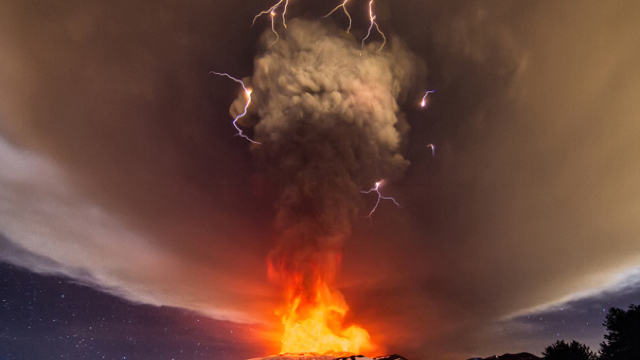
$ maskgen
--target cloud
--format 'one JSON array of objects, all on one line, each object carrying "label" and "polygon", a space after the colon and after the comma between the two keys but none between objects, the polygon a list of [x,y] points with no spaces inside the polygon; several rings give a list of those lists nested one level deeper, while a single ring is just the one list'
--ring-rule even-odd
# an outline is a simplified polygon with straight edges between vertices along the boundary
[{"label": "cloud", "polygon": [[[402,180],[391,181],[385,191],[399,199],[401,210],[383,203],[373,220],[356,221],[346,246],[338,284],[358,321],[389,349],[411,357],[440,358],[537,349],[511,348],[509,340],[490,330],[501,319],[599,287],[639,263],[638,148],[640,79],[636,67],[640,54],[638,6],[634,1],[570,3],[466,2],[404,0],[378,5],[389,13],[379,18],[382,29],[400,36],[411,50],[426,61],[430,72],[423,89],[437,89],[427,110],[401,108],[411,129],[402,154],[411,164]],[[137,2],[75,2],[63,8],[50,4],[38,8],[17,1],[0,4],[0,43],[5,51],[0,56],[0,129],[11,144],[2,143],[2,232],[11,244],[11,258],[38,271],[61,271],[119,292],[131,299],[209,311],[219,318],[274,320],[271,312],[278,304],[278,292],[267,284],[265,260],[273,243],[274,190],[259,167],[256,171],[246,140],[235,137],[226,109],[240,91],[235,84],[207,74],[212,70],[229,72],[239,77],[250,74],[259,30],[248,27],[256,9],[196,1],[185,3],[166,1],[151,9]],[[406,97],[418,103],[423,93],[407,92]],[[425,145],[437,144],[435,158]]]},{"label": "cloud", "polygon": [[[239,321],[263,321],[270,316],[276,297],[266,282],[264,253],[269,237],[264,235],[267,221],[255,218],[251,229],[243,225],[255,216],[250,188],[250,164],[233,167],[244,160],[233,148],[232,130],[217,143],[208,138],[230,124],[224,120],[211,127],[212,108],[206,92],[210,79],[206,60],[214,55],[184,57],[169,51],[170,46],[200,46],[184,39],[190,30],[177,33],[163,27],[154,20],[140,22],[130,17],[117,24],[110,20],[127,12],[127,4],[113,4],[102,10],[101,5],[76,3],[65,10],[54,6],[42,14],[25,4],[3,3],[4,30],[0,41],[13,51],[3,54],[0,70],[2,129],[2,209],[3,259],[38,271],[69,275],[94,286],[137,302],[190,308],[220,319]],[[150,41],[159,34],[146,28],[147,24],[167,33],[166,42]],[[202,71],[173,70],[187,62]],[[164,16],[172,10],[158,7],[154,16]],[[28,42],[21,38],[32,30],[36,34]],[[39,23],[38,29],[29,28],[29,20]],[[163,51],[169,54],[160,61],[156,59]],[[259,202],[256,209],[265,209]]]},{"label": "cloud", "polygon": [[[67,276],[86,284],[133,301],[157,305],[178,306],[200,311],[218,319],[241,321],[256,321],[244,309],[236,307],[228,295],[234,293],[224,274],[217,274],[212,270],[190,263],[154,243],[150,237],[133,231],[98,206],[84,199],[73,189],[60,171],[49,161],[30,152],[18,149],[5,142],[0,142],[0,155],[3,165],[0,171],[0,194],[2,201],[0,212],[0,227],[3,233],[0,259],[38,272]],[[208,280],[217,287],[213,289],[206,287]]]},{"label": "cloud", "polygon": [[[437,332],[418,353],[426,356],[443,345],[479,355],[491,355],[497,347],[510,351],[524,350],[508,346],[510,339],[490,338],[487,328],[491,322],[543,304],[556,303],[576,292],[604,286],[617,273],[638,265],[638,226],[630,219],[638,214],[637,191],[628,184],[637,182],[639,174],[634,165],[640,154],[632,139],[638,134],[638,109],[630,99],[640,93],[640,81],[632,64],[640,53],[636,38],[623,35],[637,32],[637,22],[633,16],[619,17],[620,10],[637,5],[622,2],[615,5],[523,4],[472,3],[459,6],[435,2],[424,5],[427,20],[406,9],[402,31],[409,32],[425,21],[431,24],[424,32],[432,49],[427,61],[433,77],[431,86],[437,89],[427,119],[408,116],[412,129],[410,140],[439,144],[435,160],[421,147],[407,157],[413,163],[403,184],[397,184],[398,193],[409,220],[394,219],[372,231],[354,247],[361,247],[379,237],[395,240],[396,246],[379,246],[411,275],[399,279],[391,277],[380,285],[396,290],[384,294],[385,312],[405,308],[425,315],[406,321],[406,338],[397,343],[421,342],[420,334]],[[387,277],[390,265],[372,277]],[[406,2],[408,10],[419,8],[418,2]]]}]

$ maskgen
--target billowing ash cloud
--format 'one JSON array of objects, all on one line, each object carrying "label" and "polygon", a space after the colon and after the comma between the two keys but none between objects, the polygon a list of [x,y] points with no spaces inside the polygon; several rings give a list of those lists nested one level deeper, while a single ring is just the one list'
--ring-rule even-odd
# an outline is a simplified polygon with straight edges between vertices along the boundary
[{"label": "billowing ash cloud", "polygon": [[[414,359],[459,359],[518,351],[538,352],[553,341],[547,337],[532,345],[527,331],[516,339],[512,330],[495,321],[605,285],[611,276],[640,265],[639,108],[640,2],[632,0],[570,2],[375,0],[381,30],[399,35],[429,65],[429,88],[438,90],[426,111],[406,110],[411,129],[405,158],[412,163],[398,182],[406,163],[392,157],[406,127],[393,102],[403,102],[413,57],[393,42],[380,53],[358,47],[351,38],[315,24],[290,22],[280,41],[264,52],[255,68],[252,112],[262,117],[254,132],[261,144],[253,151],[280,189],[278,228],[280,238],[311,229],[324,232],[325,254],[332,255],[349,231],[349,220],[365,197],[357,192],[388,176],[401,202],[402,212],[387,206],[370,221],[357,221],[345,247],[339,285],[360,324],[374,335],[382,333],[388,349]],[[280,295],[266,280],[273,210],[268,186],[264,186],[243,140],[234,136],[227,109],[239,90],[236,83],[207,74],[213,69],[237,76],[251,74],[257,33],[265,28],[249,24],[265,3],[199,0],[148,2],[137,0],[40,2],[0,1],[0,219],[0,258],[41,272],[64,273],[135,300],[205,311],[218,318],[247,321],[271,315]],[[338,2],[291,1],[289,11],[320,19]],[[299,164],[310,151],[319,159],[306,172]],[[424,144],[432,142],[439,147],[434,158]],[[353,33],[362,31],[355,9]],[[276,257],[289,251],[283,239]],[[338,14],[322,21],[343,21]],[[420,97],[409,92],[408,100],[418,102]],[[301,125],[316,129],[298,134]],[[567,339],[585,340],[579,332]],[[304,221],[316,212],[316,223]]]},{"label": "billowing ash cloud", "polygon": [[272,277],[284,277],[304,273],[304,284],[313,284],[312,279],[319,276],[330,282],[339,266],[342,244],[351,231],[351,222],[358,213],[362,198],[360,190],[372,187],[377,180],[399,178],[410,163],[400,154],[403,130],[408,128],[397,103],[402,102],[421,68],[418,60],[399,40],[383,51],[379,51],[379,45],[370,45],[362,48],[353,36],[320,23],[294,20],[276,44],[268,33],[262,39],[267,50],[255,62],[255,68],[251,83],[253,89],[251,111],[261,118],[255,127],[255,138],[262,144],[254,146],[253,150],[280,191],[276,227],[279,234],[277,247],[269,254],[273,268]]}]

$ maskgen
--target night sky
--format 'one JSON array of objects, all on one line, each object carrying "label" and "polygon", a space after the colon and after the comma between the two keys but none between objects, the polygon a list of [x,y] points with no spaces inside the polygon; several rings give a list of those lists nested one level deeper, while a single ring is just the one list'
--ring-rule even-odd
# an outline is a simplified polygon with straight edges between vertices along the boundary
[{"label": "night sky", "polygon": [[95,290],[66,278],[40,275],[3,263],[0,267],[2,297],[0,343],[2,360],[39,359],[232,359],[255,357],[263,349],[258,345],[246,341],[246,337],[251,333],[250,327],[210,319],[182,309],[135,304]]},{"label": "night sky", "polygon": [[[582,341],[596,351],[605,331],[602,324],[608,308],[640,303],[640,105],[640,4],[636,1],[521,1],[375,0],[376,20],[389,41],[381,53],[375,52],[382,38],[374,32],[363,58],[380,60],[385,65],[363,78],[364,64],[318,51],[312,78],[330,87],[341,79],[358,79],[343,86],[366,83],[393,88],[396,103],[375,102],[372,85],[348,98],[378,114],[392,113],[397,167],[364,155],[349,170],[348,182],[291,182],[300,171],[285,166],[312,164],[328,143],[378,146],[359,133],[342,132],[329,140],[306,141],[309,131],[277,133],[264,125],[296,114],[294,96],[277,103],[266,100],[279,83],[296,87],[307,72],[277,79],[288,67],[270,60],[288,57],[270,50],[270,22],[264,16],[251,25],[254,16],[274,4],[266,0],[224,2],[216,0],[161,1],[7,0],[0,3],[0,359],[244,359],[277,353],[280,324],[273,311],[281,304],[281,290],[267,276],[267,259],[279,245],[284,221],[314,213],[297,197],[287,209],[283,194],[308,191],[308,198],[337,200],[335,214],[327,206],[317,218],[341,231],[342,264],[336,283],[352,310],[346,319],[367,328],[382,353],[398,353],[412,360],[452,360],[525,351],[537,354],[557,339]],[[368,27],[368,0],[351,0],[348,8],[354,22],[349,36],[344,34],[348,22],[342,11],[322,19],[339,1],[295,0],[286,12],[291,32],[308,36],[339,33],[357,48]],[[241,124],[250,137],[283,141],[260,148],[237,136],[231,122],[244,93],[237,83],[209,72],[224,72],[256,82],[255,106]],[[363,194],[384,173],[383,193],[399,202],[400,206],[384,200],[371,218],[366,217],[376,198]],[[323,64],[344,70],[344,77],[322,79]],[[282,39],[274,49],[294,39],[277,23]],[[426,90],[434,90],[425,109],[418,106]],[[397,81],[383,86],[387,69]],[[362,147],[362,154],[378,154],[378,148]]]}]

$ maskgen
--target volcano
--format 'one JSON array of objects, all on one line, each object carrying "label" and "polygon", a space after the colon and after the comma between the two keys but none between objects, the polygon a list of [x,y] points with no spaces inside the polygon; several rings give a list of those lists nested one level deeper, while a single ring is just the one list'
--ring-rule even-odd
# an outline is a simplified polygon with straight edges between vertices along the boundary
[{"label": "volcano", "polygon": [[248,360],[407,360],[407,359],[397,354],[382,356],[371,358],[361,355],[336,354],[334,355],[326,355],[310,352],[304,353],[288,353],[271,356],[262,358],[258,358],[250,359]]},{"label": "volcano", "polygon": [[[389,355],[370,358],[362,355],[350,355],[344,354],[326,355],[310,352],[305,353],[296,353],[298,354],[288,353],[262,358],[248,359],[251,360],[408,360],[405,358],[396,354]],[[530,353],[522,352],[524,353],[512,354],[505,354],[501,356],[496,355],[485,358],[471,358],[466,360],[540,360],[541,358]]]},{"label": "volcano", "polygon": [[508,353],[500,356],[496,355],[489,357],[482,359],[484,358],[471,358],[467,360],[540,360],[541,358],[535,355],[529,353],[523,352],[524,353],[510,354]]}]

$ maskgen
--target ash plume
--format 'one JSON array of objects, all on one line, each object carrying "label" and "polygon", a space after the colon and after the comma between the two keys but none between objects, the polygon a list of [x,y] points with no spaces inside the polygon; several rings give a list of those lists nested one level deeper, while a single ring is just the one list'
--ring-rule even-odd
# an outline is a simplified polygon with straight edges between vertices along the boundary
[{"label": "ash plume", "polygon": [[[359,323],[373,334],[384,334],[385,353],[397,352],[411,359],[462,359],[498,353],[540,350],[551,343],[551,322],[500,320],[586,292],[597,291],[623,272],[640,266],[640,1],[374,1],[383,31],[396,32],[429,67],[429,83],[415,79],[420,91],[411,92],[410,75],[400,80],[399,105],[407,94],[416,107],[425,90],[437,90],[427,109],[406,113],[412,127],[404,156],[412,165],[403,175],[402,167],[375,174],[369,165],[356,161],[358,172],[348,166],[339,167],[352,179],[336,177],[334,182],[303,182],[293,168],[286,173],[284,160],[299,161],[302,154],[286,152],[321,143],[299,144],[301,135],[321,138],[321,132],[294,133],[291,112],[280,115],[265,110],[293,109],[294,96],[275,102],[276,87],[301,86],[282,64],[270,64],[267,83],[264,64],[256,67],[250,111],[242,120],[259,122],[254,131],[246,131],[264,144],[252,150],[281,193],[277,254],[300,254],[286,265],[299,266],[314,255],[319,264],[337,264],[340,245],[347,238],[339,281]],[[174,0],[151,3],[137,0],[59,2],[0,0],[0,260],[43,273],[62,274],[136,302],[187,308],[227,321],[273,323],[272,313],[281,301],[281,293],[264,281],[265,257],[273,249],[263,235],[272,230],[273,207],[270,196],[253,196],[255,166],[242,148],[250,144],[238,138],[228,116],[229,97],[243,91],[234,81],[209,75],[210,70],[251,75],[256,30],[268,29],[268,18],[249,26],[265,3]],[[407,69],[399,46],[390,42],[380,54],[343,34],[348,20],[339,11],[323,22],[341,22],[340,32],[305,22],[323,33],[304,32],[287,17],[288,30],[277,29],[284,38],[269,48],[275,37],[267,38],[259,61],[297,56],[318,65],[309,66],[314,75],[321,66],[335,65],[340,80],[355,88],[349,76],[371,87],[375,79],[353,75],[367,64],[394,57],[393,71]],[[373,215],[373,226],[357,220],[349,236],[350,220],[337,215],[342,208],[329,203],[312,215],[314,203],[301,200],[301,194],[345,206],[352,217],[362,203],[375,196],[356,193],[371,188],[374,182],[388,176],[394,192],[382,187],[383,195],[401,194],[401,217]],[[289,12],[321,17],[341,2],[292,2]],[[344,43],[350,57],[334,56],[324,42]],[[370,108],[385,106],[362,90],[349,93],[355,99],[370,99]],[[314,227],[336,236],[325,235],[325,253],[318,250]],[[278,132],[267,132],[268,119],[286,121],[287,127]],[[402,144],[404,122],[400,113],[395,127]],[[284,233],[304,230],[307,238],[296,239]],[[354,184],[349,191],[334,184],[339,180]],[[352,15],[365,16],[348,1]],[[356,20],[352,32],[366,31]],[[356,219],[372,208],[360,206]],[[346,109],[346,87],[339,91]],[[347,134],[341,141],[363,141]],[[438,146],[434,158],[426,144]],[[338,121],[323,111],[323,121]],[[422,65],[410,64],[419,77]],[[585,332],[602,330],[598,322]],[[319,92],[309,91],[309,97],[321,99]],[[571,338],[582,339],[582,327]],[[396,212],[390,202],[380,204]],[[284,84],[274,84],[277,73]]]},{"label": "ash plume", "polygon": [[[362,200],[360,190],[369,188],[378,180],[399,178],[410,163],[400,153],[403,134],[408,127],[399,108],[417,74],[424,73],[422,64],[399,40],[393,40],[389,51],[381,52],[375,43],[361,48],[355,37],[319,23],[294,20],[280,40],[256,59],[254,74],[250,81],[253,89],[250,112],[259,116],[259,121],[255,127],[255,138],[262,144],[251,148],[279,190],[276,221],[277,245],[269,255],[271,280],[283,283],[298,282],[305,289],[322,280],[331,284],[339,267],[343,242],[350,233],[352,221],[357,214]],[[274,41],[267,34],[262,39],[266,48]],[[310,294],[297,294],[306,299]]]}]

